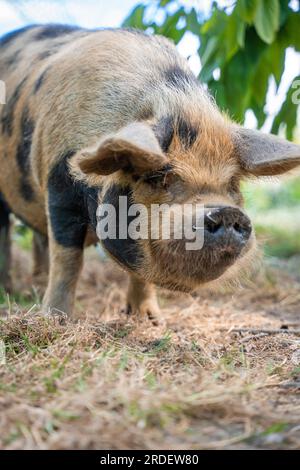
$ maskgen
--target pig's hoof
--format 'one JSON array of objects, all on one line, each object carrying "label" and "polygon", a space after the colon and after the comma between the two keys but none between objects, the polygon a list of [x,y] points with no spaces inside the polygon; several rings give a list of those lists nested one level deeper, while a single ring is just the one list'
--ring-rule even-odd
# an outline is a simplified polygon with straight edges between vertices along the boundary
[{"label": "pig's hoof", "polygon": [[156,301],[145,301],[138,305],[134,305],[133,303],[129,302],[127,305],[125,312],[128,316],[136,316],[138,320],[147,320],[151,322],[153,326],[158,326],[160,323],[161,312],[159,307]]},{"label": "pig's hoof", "polygon": [[68,314],[56,308],[51,307],[47,306],[42,306],[41,311],[41,312],[44,317],[51,318],[58,320],[59,324],[63,325],[67,323],[68,318]]}]

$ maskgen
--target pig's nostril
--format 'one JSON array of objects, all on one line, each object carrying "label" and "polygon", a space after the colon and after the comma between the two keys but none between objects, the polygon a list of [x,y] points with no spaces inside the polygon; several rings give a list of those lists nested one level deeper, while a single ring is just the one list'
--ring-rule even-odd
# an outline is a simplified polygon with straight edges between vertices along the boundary
[{"label": "pig's nostril", "polygon": [[206,221],[205,227],[208,232],[213,234],[214,233],[215,233],[221,228],[222,224],[220,223],[213,222],[212,220],[207,220],[209,221]]},{"label": "pig's nostril", "polygon": [[239,223],[235,223],[233,226],[234,230],[239,233],[242,233],[243,231],[243,229]]},{"label": "pig's nostril", "polygon": [[220,213],[217,211],[216,210],[213,214],[211,210],[210,212],[207,213],[205,219],[205,228],[209,233],[214,234],[222,227],[222,222],[219,217],[218,214]]},{"label": "pig's nostril", "polygon": [[236,222],[233,226],[234,231],[241,236],[242,236],[245,241],[248,239],[249,239],[251,232],[251,225],[242,223]]}]

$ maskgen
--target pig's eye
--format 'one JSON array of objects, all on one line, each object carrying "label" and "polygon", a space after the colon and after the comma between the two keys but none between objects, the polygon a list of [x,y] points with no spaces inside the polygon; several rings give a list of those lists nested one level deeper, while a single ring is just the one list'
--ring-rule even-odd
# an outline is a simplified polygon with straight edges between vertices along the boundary
[{"label": "pig's eye", "polygon": [[143,177],[143,182],[144,182],[154,187],[160,187],[166,189],[174,182],[175,178],[176,178],[174,173],[169,168],[165,169],[165,168],[160,171],[153,172],[148,174]]}]

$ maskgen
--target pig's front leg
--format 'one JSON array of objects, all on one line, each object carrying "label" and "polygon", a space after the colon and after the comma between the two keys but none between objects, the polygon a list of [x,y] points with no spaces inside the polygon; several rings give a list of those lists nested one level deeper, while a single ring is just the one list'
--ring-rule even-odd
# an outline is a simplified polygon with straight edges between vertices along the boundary
[{"label": "pig's front leg", "polygon": [[147,318],[153,322],[153,324],[157,324],[160,314],[160,310],[157,299],[155,287],[151,284],[147,283],[133,275],[130,275],[129,282],[129,286],[127,296],[127,313],[140,315]]},{"label": "pig's front leg", "polygon": [[73,309],[74,303],[76,286],[83,262],[83,250],[87,227],[84,220],[81,215],[80,209],[75,200],[74,195],[67,184],[49,185],[48,202],[48,228],[49,250],[49,273],[48,284],[43,301],[43,312],[47,314],[50,313],[62,313],[71,314]]},{"label": "pig's front leg", "polygon": [[77,281],[81,270],[83,259],[83,250],[80,248],[70,248],[59,245],[51,235],[49,244],[50,264],[49,277],[47,289],[43,301],[43,311],[45,314],[58,313],[62,313],[71,314],[74,306],[75,293]]},{"label": "pig's front leg", "polygon": [[77,184],[70,178],[67,165],[69,154],[67,153],[65,157],[58,162],[51,171],[48,181],[47,205],[49,250],[49,276],[47,289],[43,301],[43,309],[44,313],[64,313],[71,314],[73,309],[77,281],[83,264],[83,251],[87,230],[87,217],[86,208],[84,204],[84,197],[83,188]]}]

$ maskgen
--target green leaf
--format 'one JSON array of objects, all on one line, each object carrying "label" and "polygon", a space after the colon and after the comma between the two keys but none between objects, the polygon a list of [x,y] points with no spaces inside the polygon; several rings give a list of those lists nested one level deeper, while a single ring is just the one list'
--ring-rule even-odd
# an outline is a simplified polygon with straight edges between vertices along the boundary
[{"label": "green leaf", "polygon": [[225,32],[223,40],[225,41],[226,55],[226,60],[229,60],[239,49],[244,47],[245,41],[245,36],[246,26],[244,22],[240,20],[240,19],[235,13],[231,13],[233,14],[228,18],[227,22],[227,26]]},{"label": "green leaf", "polygon": [[226,94],[224,84],[219,81],[213,79],[208,82],[208,86],[210,91],[212,95],[215,99],[221,109],[226,110],[228,109],[228,104],[226,100]]},{"label": "green leaf", "polygon": [[193,7],[189,14],[186,15],[187,25],[187,30],[199,36],[200,34],[201,26],[198,20],[198,18],[196,10]]},{"label": "green leaf", "polygon": [[201,54],[201,47],[199,51],[200,52],[200,56],[202,67],[205,67],[213,57],[216,52],[217,52],[219,44],[219,39],[216,37],[210,37],[206,45],[205,50],[203,54]]},{"label": "green leaf", "polygon": [[245,38],[246,28],[246,24],[243,22],[239,22],[237,28],[237,37],[236,35],[237,42],[240,47],[240,48],[244,48],[245,44]]},{"label": "green leaf", "polygon": [[252,24],[253,21],[255,16],[258,4],[258,0],[238,0],[236,8],[236,10],[241,18],[243,20],[249,24]]},{"label": "green leaf", "polygon": [[254,77],[252,81],[252,88],[251,86],[252,95],[257,105],[263,107],[266,101],[266,96],[268,88],[269,80],[271,73],[270,67],[266,60],[262,59],[259,63],[255,71]]},{"label": "green leaf", "polygon": [[299,101],[300,92],[293,86],[296,80],[300,80],[300,74],[293,81],[289,89],[285,100],[279,112],[275,118],[272,127],[271,132],[277,135],[282,125],[285,127],[286,135],[288,139],[292,140],[297,121],[297,115],[299,107],[299,103],[294,103],[296,97]]},{"label": "green leaf", "polygon": [[127,18],[125,19],[123,23],[123,27],[131,27],[144,30],[145,29],[146,29],[148,25],[145,25],[143,21],[144,15],[146,8],[146,6],[142,4],[138,4],[133,10]]},{"label": "green leaf", "polygon": [[270,66],[270,70],[274,77],[276,82],[277,88],[281,82],[281,78],[284,71],[285,61],[285,54],[286,50],[279,38],[273,42],[271,46],[268,49],[267,56],[266,60],[267,60]]},{"label": "green leaf", "polygon": [[286,0],[280,0],[280,27],[285,23],[291,11],[292,11],[289,5],[290,2]]},{"label": "green leaf", "polygon": [[176,45],[177,44],[178,44],[184,35],[187,29],[183,28],[179,30],[178,29],[174,29],[172,30],[168,33],[168,37],[174,41]]},{"label": "green leaf", "polygon": [[214,69],[224,64],[226,57],[225,43],[223,39],[223,34],[225,30],[228,18],[225,12],[215,9],[212,15],[202,26],[200,32],[200,47],[198,51],[202,66],[199,78],[204,82],[211,80]]},{"label": "green leaf", "polygon": [[270,76],[273,75],[275,79],[277,87],[279,86],[284,68],[285,60],[285,48],[281,45],[279,41],[275,41],[269,46],[265,47],[260,56],[256,67],[253,68],[254,76],[252,82],[252,92],[254,100],[257,106],[261,107],[265,106]]},{"label": "green leaf", "polygon": [[261,128],[265,122],[267,116],[264,110],[264,107],[262,106],[257,105],[257,103],[253,102],[251,102],[250,108],[252,109],[254,113],[257,120],[257,124],[258,128]]},{"label": "green leaf", "polygon": [[258,34],[263,41],[270,44],[274,41],[275,35],[279,28],[280,22],[280,9],[279,0],[259,0],[255,15],[254,22],[255,27]]},{"label": "green leaf", "polygon": [[199,78],[200,81],[204,83],[208,83],[213,77],[213,71],[219,67],[219,65],[217,62],[213,62],[211,63],[210,63],[204,67],[202,67],[198,78]]},{"label": "green leaf", "polygon": [[[182,32],[178,35],[178,31],[176,34],[177,29],[176,27],[181,17],[185,16],[185,12],[183,7],[182,7],[175,13],[171,15],[167,15],[165,20],[163,24],[158,29],[158,33],[170,38],[177,39],[178,43],[185,32],[186,31],[178,30]],[[178,40],[179,36],[180,34],[180,39],[179,38]]]},{"label": "green leaf", "polygon": [[[251,79],[251,63],[246,62],[243,54],[240,50],[232,59],[229,63],[226,63],[222,70],[220,81],[224,87],[226,103],[227,108],[235,119],[241,122],[243,121],[245,112],[249,106],[249,101],[251,97],[251,85],[250,87]],[[219,104],[217,95],[217,103]]]},{"label": "green leaf", "polygon": [[201,35],[203,36],[207,35],[209,36],[213,35],[220,36],[223,32],[225,29],[227,25],[228,15],[222,10],[215,9],[212,15],[203,25],[201,29]]},{"label": "green leaf", "polygon": [[160,0],[159,6],[162,7],[166,6],[167,4],[172,3],[170,2],[174,0]]},{"label": "green leaf", "polygon": [[291,10],[284,25],[280,32],[280,37],[281,37],[285,47],[294,47],[297,52],[300,52],[300,30],[299,32],[300,24],[300,12],[292,12]]}]

